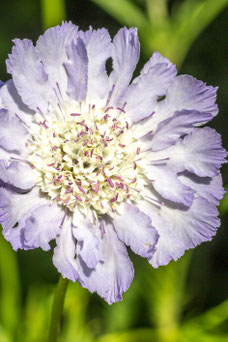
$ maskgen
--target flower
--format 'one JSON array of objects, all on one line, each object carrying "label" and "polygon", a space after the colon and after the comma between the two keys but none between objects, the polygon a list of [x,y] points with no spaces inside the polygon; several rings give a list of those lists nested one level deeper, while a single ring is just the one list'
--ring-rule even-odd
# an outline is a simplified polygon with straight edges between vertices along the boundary
[{"label": "flower", "polygon": [[[7,62],[7,70],[13,77],[0,88],[1,121],[0,138],[0,221],[3,227],[3,235],[12,245],[15,250],[40,247],[46,251],[50,249],[49,241],[56,239],[53,262],[62,276],[78,282],[92,292],[96,292],[110,304],[122,299],[122,293],[127,290],[134,276],[134,270],[127,251],[128,245],[134,253],[146,258],[153,267],[168,264],[171,259],[177,260],[186,250],[212,238],[219,224],[217,206],[224,193],[219,169],[225,161],[226,151],[222,148],[220,135],[213,129],[208,127],[199,128],[219,113],[216,102],[216,88],[210,87],[188,75],[176,76],[176,67],[166,58],[155,52],[137,77],[131,82],[132,76],[139,58],[140,48],[136,29],[121,28],[112,41],[106,29],[81,31],[74,24],[65,22],[60,26],[50,28],[39,38],[35,46],[30,40],[14,39],[14,46]],[[106,70],[106,62],[111,56],[113,69],[109,76]]]}]

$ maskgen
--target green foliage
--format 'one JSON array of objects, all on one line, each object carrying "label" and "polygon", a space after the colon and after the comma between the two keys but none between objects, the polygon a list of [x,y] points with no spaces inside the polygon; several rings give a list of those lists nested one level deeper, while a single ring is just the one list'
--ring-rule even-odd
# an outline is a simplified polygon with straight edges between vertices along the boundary
[{"label": "green foliage", "polygon": [[129,26],[135,26],[139,28],[139,33],[141,40],[143,52],[147,57],[151,56],[153,51],[158,51],[168,57],[173,62],[180,66],[184,59],[192,44],[197,37],[228,3],[228,0],[187,0],[183,1],[173,9],[171,15],[168,14],[168,1],[164,0],[141,0],[145,5],[144,13],[137,4],[137,1],[129,0],[117,0],[113,1],[107,0],[91,0],[101,7],[122,24]]},{"label": "green foliage", "polygon": [[220,203],[219,210],[220,214],[223,215],[227,213],[228,211],[228,186],[225,186],[225,190],[226,192],[223,198]]},{"label": "green foliage", "polygon": [[41,0],[41,11],[43,24],[43,28],[46,29],[53,26],[60,24],[61,24],[62,20],[65,20],[66,16],[65,5],[65,1],[63,0]]},{"label": "green foliage", "polygon": [[[9,243],[4,239],[0,232],[0,304],[0,341],[4,341],[5,338],[7,341],[13,341],[15,335],[19,319],[20,319],[21,300],[20,295],[20,285],[16,255]],[[8,335],[8,340],[6,338]]]},{"label": "green foliage", "polygon": [[[145,261],[135,257],[136,276],[122,302],[109,306],[87,291],[76,284],[71,283],[67,292],[61,326],[61,334],[59,342],[162,342],[226,342],[228,338],[228,301],[226,300],[208,309],[196,307],[194,294],[190,291],[188,286],[189,268],[192,252],[188,252],[177,262],[172,262],[167,266],[155,270]],[[123,25],[138,27],[144,55],[149,57],[154,50],[158,50],[173,61],[181,65],[193,42],[227,4],[228,0],[188,0],[176,2],[170,13],[167,6],[168,0],[92,0]],[[19,277],[18,264],[18,256],[1,235],[0,240],[0,342],[34,342],[47,341],[49,323],[53,298],[54,287],[43,281],[35,285],[31,280],[26,287]],[[66,18],[65,0],[41,0],[41,16],[44,29],[56,25]],[[228,210],[228,195],[226,194],[220,205],[220,214],[225,215]],[[35,13],[35,2],[23,1],[26,5],[23,11],[29,17],[29,5]],[[4,31],[0,31],[0,36],[4,41]],[[15,6],[22,7],[17,4],[15,0]]]}]

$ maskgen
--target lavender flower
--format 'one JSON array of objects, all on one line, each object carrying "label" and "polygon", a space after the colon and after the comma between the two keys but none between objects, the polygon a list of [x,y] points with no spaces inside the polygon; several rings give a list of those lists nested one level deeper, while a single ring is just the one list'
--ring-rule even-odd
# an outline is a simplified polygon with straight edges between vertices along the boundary
[{"label": "lavender flower", "polygon": [[[222,148],[220,135],[208,127],[198,128],[213,118],[219,112],[216,103],[216,88],[210,87],[188,75],[176,76],[176,67],[166,58],[155,52],[143,68],[139,76],[131,82],[132,76],[139,58],[139,43],[136,29],[122,28],[112,41],[106,29],[81,31],[71,23],[65,23],[46,31],[38,40],[35,46],[30,40],[14,39],[14,46],[7,62],[7,70],[13,77],[0,88],[1,121],[0,138],[0,221],[3,227],[3,235],[12,245],[14,249],[31,249],[39,247],[46,251],[50,249],[49,240],[56,239],[53,262],[62,276],[78,282],[92,292],[96,292],[110,304],[122,299],[122,293],[127,290],[134,276],[134,270],[127,251],[128,245],[134,253],[146,258],[153,267],[168,264],[171,259],[177,260],[185,251],[213,237],[219,224],[217,206],[224,193],[219,169],[225,161],[226,151]],[[109,76],[104,64],[111,57],[113,61],[113,70]]]}]

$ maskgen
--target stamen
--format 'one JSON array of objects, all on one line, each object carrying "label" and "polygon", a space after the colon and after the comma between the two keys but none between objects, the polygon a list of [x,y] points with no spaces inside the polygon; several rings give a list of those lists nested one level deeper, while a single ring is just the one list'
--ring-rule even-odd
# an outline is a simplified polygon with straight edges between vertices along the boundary
[{"label": "stamen", "polygon": [[112,187],[113,189],[114,185],[112,181],[108,176],[107,179],[106,179],[108,183],[110,186],[111,187]]}]

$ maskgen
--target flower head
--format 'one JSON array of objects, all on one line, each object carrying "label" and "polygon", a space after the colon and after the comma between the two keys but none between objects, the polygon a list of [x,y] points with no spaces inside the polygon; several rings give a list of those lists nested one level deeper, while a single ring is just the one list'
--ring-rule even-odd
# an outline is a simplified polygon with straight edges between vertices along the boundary
[{"label": "flower head", "polygon": [[[138,77],[131,81],[134,70],[139,58],[139,43],[136,29],[122,28],[112,41],[106,29],[81,31],[71,23],[64,23],[46,31],[38,40],[35,46],[30,40],[14,40],[14,46],[7,62],[7,70],[13,77],[0,88],[0,115],[1,119],[0,140],[0,220],[5,238],[10,241],[14,249],[30,249],[38,247],[48,251],[52,239],[57,240],[52,262],[63,276],[79,283],[91,291],[95,291],[109,303],[120,300],[132,281],[134,271],[126,247],[146,258],[153,267],[168,264],[171,259],[177,260],[186,250],[212,238],[219,224],[217,206],[224,193],[219,169],[225,161],[226,151],[222,148],[219,134],[209,127],[199,128],[217,115],[216,88],[210,87],[188,75],[176,76],[176,68],[168,59],[155,52],[146,64]],[[108,75],[105,65],[110,56],[113,62],[113,71]]]}]

